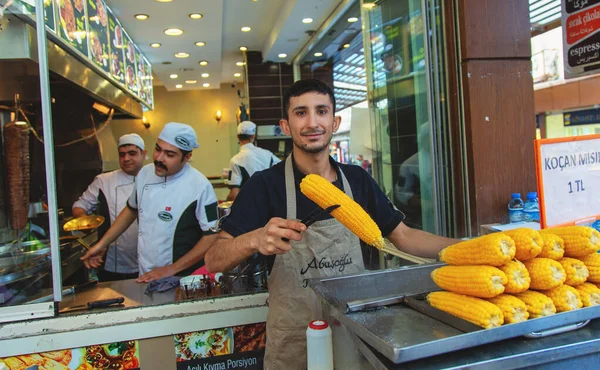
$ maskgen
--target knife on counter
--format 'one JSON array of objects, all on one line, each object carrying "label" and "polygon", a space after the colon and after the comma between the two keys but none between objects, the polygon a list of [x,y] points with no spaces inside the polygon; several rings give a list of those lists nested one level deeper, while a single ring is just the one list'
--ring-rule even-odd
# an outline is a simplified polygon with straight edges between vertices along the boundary
[{"label": "knife on counter", "polygon": [[64,313],[76,311],[89,310],[97,309],[102,308],[116,307],[123,306],[124,297],[119,297],[103,300],[98,300],[89,302],[86,304],[78,305],[66,308],[59,311],[59,313]]}]

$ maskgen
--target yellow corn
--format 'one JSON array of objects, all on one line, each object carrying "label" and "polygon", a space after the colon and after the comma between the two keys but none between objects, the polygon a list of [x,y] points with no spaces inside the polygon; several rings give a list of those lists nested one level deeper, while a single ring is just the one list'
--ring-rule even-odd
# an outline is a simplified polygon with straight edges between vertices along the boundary
[{"label": "yellow corn", "polygon": [[445,266],[432,271],[431,276],[434,282],[442,289],[457,293],[483,298],[492,298],[504,292],[505,288],[504,286],[507,282],[507,276],[500,270],[491,266]]},{"label": "yellow corn", "polygon": [[581,261],[577,259],[565,257],[557,261],[562,265],[565,270],[567,277],[564,284],[571,286],[575,286],[584,283],[588,279],[589,273],[588,269],[585,264]]},{"label": "yellow corn", "polygon": [[524,261],[532,259],[539,255],[543,246],[543,240],[537,231],[527,228],[517,228],[519,229],[507,230],[503,232],[515,241],[516,251],[515,257],[517,260]]},{"label": "yellow corn", "polygon": [[575,287],[579,293],[583,304],[583,307],[587,307],[596,305],[600,304],[600,289],[595,285],[591,283],[586,282]]},{"label": "yellow corn", "polygon": [[591,227],[583,226],[569,226],[565,227],[550,228],[542,230],[543,233],[550,233],[558,236],[562,238],[564,242],[565,254],[566,257],[572,257],[576,258],[588,255],[597,251],[600,249],[600,233]]},{"label": "yellow corn", "polygon": [[487,329],[501,326],[504,322],[503,313],[499,307],[487,301],[481,299],[458,294],[450,292],[445,292],[441,291],[428,294],[427,300],[430,305],[436,308],[485,328]]},{"label": "yellow corn", "polygon": [[548,290],[541,292],[551,298],[556,308],[557,312],[562,312],[574,310],[583,307],[579,292],[574,288],[570,286],[566,285],[561,285],[561,286]]},{"label": "yellow corn", "polygon": [[495,233],[465,241],[449,246],[442,250],[439,255],[440,260],[451,265],[482,265],[501,266],[512,260],[515,254],[515,245],[513,239],[502,233]]},{"label": "yellow corn", "polygon": [[548,258],[555,260],[561,259],[564,255],[564,241],[557,235],[549,233],[539,232],[544,242],[541,253],[537,257]]},{"label": "yellow corn", "polygon": [[505,293],[519,293],[528,290],[530,286],[531,279],[527,270],[524,264],[518,260],[514,260],[502,266],[497,267],[506,274],[507,278],[507,283],[505,286]]},{"label": "yellow corn", "polygon": [[564,283],[566,279],[566,273],[561,264],[557,261],[545,258],[535,258],[532,260],[523,262],[529,273],[531,279],[530,288],[537,290],[545,290],[554,288]]},{"label": "yellow corn", "polygon": [[488,301],[498,306],[502,311],[504,318],[504,323],[515,323],[525,321],[528,319],[529,315],[526,304],[521,300],[513,295],[507,294],[502,294],[496,297],[488,299]]},{"label": "yellow corn", "polygon": [[539,292],[529,290],[521,293],[515,294],[515,296],[521,300],[526,304],[530,319],[551,315],[556,313],[556,308],[553,302],[550,298],[543,294]]},{"label": "yellow corn", "polygon": [[593,253],[579,259],[585,264],[588,269],[589,273],[588,281],[596,283],[600,283],[600,254],[596,253]]},{"label": "yellow corn", "polygon": [[324,178],[315,174],[309,174],[301,181],[300,188],[302,193],[322,208],[326,208],[333,205],[339,204],[341,206],[330,213],[334,217],[367,244],[377,247],[378,249],[382,249],[384,245],[382,234],[378,226],[364,209],[342,191]]}]

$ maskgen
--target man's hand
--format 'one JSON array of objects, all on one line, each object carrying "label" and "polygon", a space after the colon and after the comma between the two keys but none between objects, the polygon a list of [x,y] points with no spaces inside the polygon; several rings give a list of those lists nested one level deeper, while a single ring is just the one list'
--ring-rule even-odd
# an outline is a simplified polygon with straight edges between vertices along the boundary
[{"label": "man's hand", "polygon": [[269,222],[261,229],[258,228],[254,246],[257,251],[264,255],[284,254],[291,250],[291,243],[282,239],[294,240],[298,241],[302,239],[301,231],[302,232],[306,230],[306,226],[302,223],[298,221],[279,218],[276,217],[269,220]]},{"label": "man's hand", "polygon": [[151,281],[160,279],[166,277],[172,276],[176,274],[176,272],[172,265],[167,265],[167,266],[156,268],[142,275],[136,279],[136,282],[141,283],[146,283]]},{"label": "man's hand", "polygon": [[85,255],[80,258],[88,269],[101,267],[103,260],[103,256],[105,252],[106,248],[101,243],[97,243],[93,248],[89,249]]}]

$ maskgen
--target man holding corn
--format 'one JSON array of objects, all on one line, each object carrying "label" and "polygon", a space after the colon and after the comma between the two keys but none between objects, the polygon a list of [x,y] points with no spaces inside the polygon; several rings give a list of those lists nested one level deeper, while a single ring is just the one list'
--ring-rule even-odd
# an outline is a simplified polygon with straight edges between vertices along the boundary
[{"label": "man holding corn", "polygon": [[230,214],[222,226],[222,230],[204,258],[209,271],[226,271],[236,266],[257,252],[267,256],[269,271],[269,311],[267,321],[267,343],[264,369],[306,369],[306,343],[305,330],[309,322],[319,316],[316,296],[305,284],[308,279],[363,273],[364,266],[360,242],[356,235],[328,214],[308,228],[298,220],[310,214],[318,206],[299,191],[299,184],[307,174],[317,174],[334,184],[368,212],[386,237],[400,250],[422,257],[435,258],[440,250],[456,241],[409,228],[403,223],[404,215],[396,209],[370,176],[361,167],[337,163],[329,155],[329,145],[341,122],[341,117],[335,115],[335,100],[332,90],[320,80],[299,80],[286,91],[283,100],[285,117],[279,121],[284,134],[291,135],[293,142],[293,153],[285,160],[268,169],[254,174],[241,190],[234,203]]}]

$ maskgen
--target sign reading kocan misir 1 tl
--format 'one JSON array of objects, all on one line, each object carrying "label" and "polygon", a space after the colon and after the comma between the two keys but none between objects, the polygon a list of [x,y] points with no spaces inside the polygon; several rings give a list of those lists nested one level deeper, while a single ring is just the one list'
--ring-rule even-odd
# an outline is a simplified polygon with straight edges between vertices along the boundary
[{"label": "sign reading kocan misir 1 tl", "polygon": [[562,19],[564,60],[565,78],[571,78],[600,73],[600,0],[562,0]]}]

